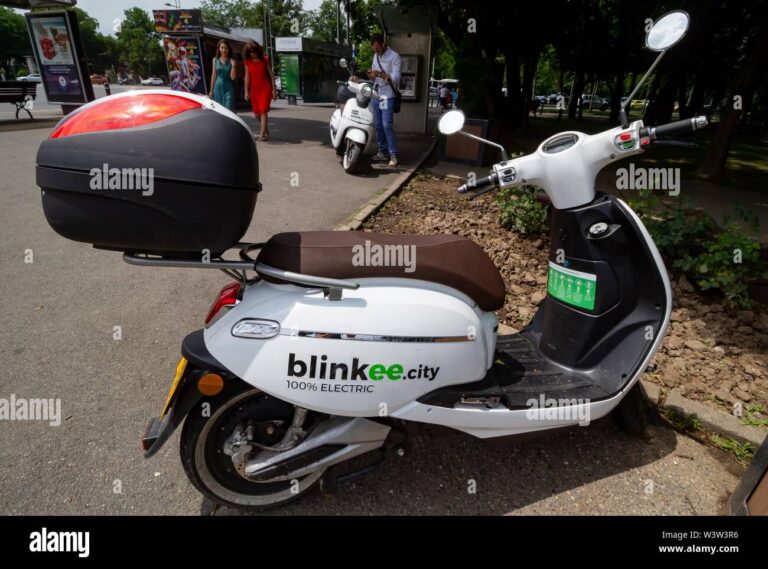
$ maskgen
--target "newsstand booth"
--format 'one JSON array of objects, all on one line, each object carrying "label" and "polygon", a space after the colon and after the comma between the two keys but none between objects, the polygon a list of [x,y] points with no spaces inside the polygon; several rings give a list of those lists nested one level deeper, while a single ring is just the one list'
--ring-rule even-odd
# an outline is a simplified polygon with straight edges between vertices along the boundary
[{"label": "newsstand booth", "polygon": [[235,82],[236,106],[245,104],[243,93],[244,71],[242,52],[249,39],[259,39],[261,30],[242,30],[255,33],[253,38],[234,33],[228,28],[203,24],[201,10],[153,10],[155,32],[163,34],[163,47],[170,87],[176,91],[207,95],[213,87],[209,85],[212,72],[212,62],[217,55],[217,45],[220,39],[226,39],[232,48],[233,56],[237,62],[237,78]]},{"label": "newsstand booth", "polygon": [[213,258],[237,244],[249,227],[260,188],[256,147],[250,129],[237,115],[206,97],[166,90],[129,91],[98,100],[80,108],[60,121],[48,139],[41,144],[37,155],[36,180],[42,191],[42,204],[47,221],[54,230],[65,238],[91,244],[96,248],[198,260],[208,255]]}]

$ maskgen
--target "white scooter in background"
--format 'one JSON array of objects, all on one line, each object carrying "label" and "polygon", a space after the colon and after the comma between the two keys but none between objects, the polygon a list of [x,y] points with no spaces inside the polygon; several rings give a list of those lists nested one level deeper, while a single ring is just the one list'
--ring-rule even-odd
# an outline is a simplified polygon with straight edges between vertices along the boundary
[{"label": "white scooter in background", "polygon": [[[334,111],[330,123],[330,132],[331,142],[336,151],[342,158],[342,166],[347,173],[353,174],[359,171],[362,161],[362,157],[375,135],[374,115],[370,107],[371,100],[378,98],[372,83],[368,81],[359,81],[353,76],[345,83],[339,81],[354,95],[344,102],[342,108]],[[340,65],[348,69],[348,62],[344,59],[340,59]]]}]

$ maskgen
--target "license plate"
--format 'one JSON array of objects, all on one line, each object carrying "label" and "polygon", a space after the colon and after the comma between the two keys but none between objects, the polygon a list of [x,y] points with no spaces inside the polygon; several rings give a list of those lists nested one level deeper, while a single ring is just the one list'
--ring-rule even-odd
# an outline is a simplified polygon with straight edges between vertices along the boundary
[{"label": "license plate", "polygon": [[177,389],[184,374],[187,365],[187,361],[185,357],[181,357],[176,369],[176,373],[169,392],[164,406],[160,417],[164,417],[168,409],[171,401]]}]

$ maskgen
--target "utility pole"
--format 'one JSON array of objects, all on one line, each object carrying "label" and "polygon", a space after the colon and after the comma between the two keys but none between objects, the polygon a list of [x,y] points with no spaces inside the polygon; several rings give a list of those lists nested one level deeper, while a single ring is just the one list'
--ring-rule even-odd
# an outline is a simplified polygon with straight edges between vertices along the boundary
[{"label": "utility pole", "polygon": [[263,4],[264,6],[264,40],[266,52],[271,64],[273,64],[273,53],[272,44],[271,21],[269,2],[269,0],[264,0]]},{"label": "utility pole", "polygon": [[337,0],[336,21],[336,43],[340,45],[340,10],[341,0]]},{"label": "utility pole", "polygon": [[345,0],[344,7],[345,5],[346,27],[346,38],[345,45],[351,45],[351,32],[350,5],[349,1]]}]

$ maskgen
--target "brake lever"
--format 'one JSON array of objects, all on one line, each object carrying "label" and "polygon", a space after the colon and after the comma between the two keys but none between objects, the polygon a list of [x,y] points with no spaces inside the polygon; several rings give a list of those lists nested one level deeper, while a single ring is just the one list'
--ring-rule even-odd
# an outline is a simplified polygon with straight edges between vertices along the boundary
[{"label": "brake lever", "polygon": [[495,186],[491,186],[491,187],[481,190],[478,192],[469,196],[467,201],[469,201],[473,200],[482,195],[497,189]]},{"label": "brake lever", "polygon": [[661,146],[680,147],[689,148],[695,146],[695,142],[691,141],[673,140],[657,140],[653,142],[653,146]]}]

